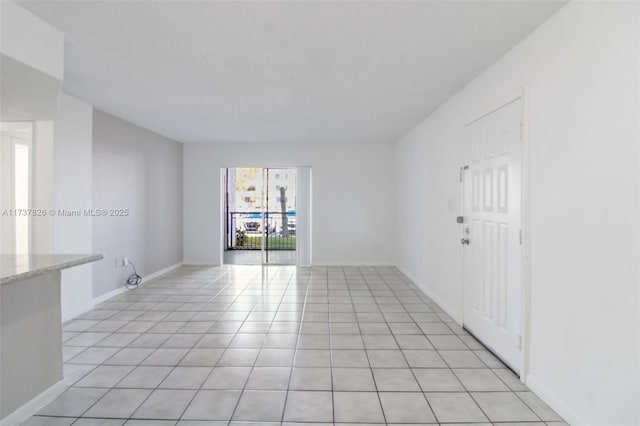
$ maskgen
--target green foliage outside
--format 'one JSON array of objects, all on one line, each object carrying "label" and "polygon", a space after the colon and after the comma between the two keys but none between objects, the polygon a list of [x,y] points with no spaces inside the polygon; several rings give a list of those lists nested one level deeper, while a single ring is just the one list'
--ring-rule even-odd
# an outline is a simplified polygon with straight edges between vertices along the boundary
[{"label": "green foliage outside", "polygon": [[[267,242],[267,248],[275,250],[281,249],[286,250],[294,250],[296,247],[296,236],[291,236],[287,237],[275,236],[269,235]],[[236,249],[261,249],[261,236],[250,236],[240,230],[236,235]],[[240,237],[240,233],[242,233],[242,237]]]}]

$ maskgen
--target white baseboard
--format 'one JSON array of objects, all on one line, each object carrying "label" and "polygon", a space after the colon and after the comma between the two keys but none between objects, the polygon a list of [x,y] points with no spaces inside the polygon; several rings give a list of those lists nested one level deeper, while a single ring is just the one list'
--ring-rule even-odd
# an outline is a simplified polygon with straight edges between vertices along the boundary
[{"label": "white baseboard", "polygon": [[94,298],[87,304],[82,307],[75,310],[69,313],[65,313],[62,317],[62,321],[63,323],[73,319],[95,308],[99,304],[111,298],[121,294],[127,290],[124,286]]},{"label": "white baseboard", "polygon": [[[569,408],[551,391],[547,387],[543,385],[533,376],[530,374],[526,376],[525,384],[538,396],[563,418],[569,425],[584,425],[589,423],[582,420],[574,411]],[[399,270],[419,287],[430,298],[436,303],[450,316],[462,326],[462,316],[449,307],[439,296],[431,291],[428,287],[421,285],[419,281],[409,273],[399,266],[395,265]]]},{"label": "white baseboard", "polygon": [[209,266],[213,267],[218,266],[223,266],[219,263],[215,263],[204,261],[183,261],[182,265],[187,266]]},{"label": "white baseboard", "polygon": [[[153,273],[146,275],[142,277],[141,284],[143,284],[166,274],[182,266],[184,264],[181,262],[175,264],[157,271]],[[114,297],[127,291],[126,286],[123,286],[97,297],[93,299],[93,306],[95,306]]]},{"label": "white baseboard", "polygon": [[391,267],[396,265],[386,262],[349,262],[337,261],[339,262],[331,261],[313,261],[310,266],[348,267],[350,266],[363,267]]},{"label": "white baseboard", "polygon": [[92,304],[93,304],[92,308],[99,304],[104,302],[110,299],[123,293],[127,290],[125,286],[123,286],[116,289],[101,295],[92,299]]},{"label": "white baseboard", "polygon": [[28,402],[17,409],[7,416],[0,420],[0,426],[13,426],[23,422],[46,406],[66,390],[67,386],[63,380],[61,380],[38,395]]},{"label": "white baseboard", "polygon": [[460,325],[463,325],[463,320],[462,315],[451,308],[448,304],[444,302],[440,296],[436,294],[429,288],[427,286],[421,285],[420,281],[418,280],[409,273],[399,266],[395,264],[395,266],[400,272],[406,276],[417,286],[431,299],[442,308],[444,312]]},{"label": "white baseboard", "polygon": [[183,266],[183,262],[180,262],[155,272],[147,275],[142,278],[142,283],[147,282],[166,274],[170,272]]},{"label": "white baseboard", "polygon": [[89,303],[85,305],[70,312],[65,312],[62,316],[62,323],[64,323],[77,317],[87,312],[95,307],[95,303],[93,299],[89,302]]},{"label": "white baseboard", "polygon": [[[62,322],[65,322],[75,318],[89,311],[99,304],[104,302],[127,291],[126,286],[123,286],[94,298],[86,305],[69,313],[66,313],[62,318]],[[168,273],[184,265],[182,261],[168,267],[142,277],[142,283],[145,283]]]},{"label": "white baseboard", "polygon": [[557,395],[542,384],[532,375],[527,374],[525,384],[542,400],[559,415],[570,425],[586,425],[590,423],[585,421],[557,397]]},{"label": "white baseboard", "polygon": [[[374,267],[392,267],[396,265],[386,262],[344,262],[322,261],[315,261],[311,264],[307,265],[289,265],[292,266],[345,266],[343,267],[354,266],[365,267],[369,266]],[[213,267],[218,266],[223,266],[222,264],[203,261],[184,261],[183,264],[185,266],[209,266]],[[248,265],[251,266],[260,266],[260,263],[255,265]],[[274,266],[282,266],[280,265],[274,264]]]}]

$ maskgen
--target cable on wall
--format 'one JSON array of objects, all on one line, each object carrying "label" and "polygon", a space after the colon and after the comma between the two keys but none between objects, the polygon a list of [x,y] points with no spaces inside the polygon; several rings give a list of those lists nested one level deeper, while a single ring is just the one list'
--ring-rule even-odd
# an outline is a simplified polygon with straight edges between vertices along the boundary
[{"label": "cable on wall", "polygon": [[142,277],[138,274],[137,273],[135,266],[132,262],[129,261],[129,264],[132,266],[134,273],[128,277],[126,281],[126,285],[127,289],[132,290],[137,288],[141,282],[142,281]]}]

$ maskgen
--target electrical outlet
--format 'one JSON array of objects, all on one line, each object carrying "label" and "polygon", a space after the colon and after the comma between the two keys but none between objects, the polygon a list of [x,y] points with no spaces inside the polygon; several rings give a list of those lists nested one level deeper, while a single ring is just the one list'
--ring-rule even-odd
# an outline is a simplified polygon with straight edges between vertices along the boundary
[{"label": "electrical outlet", "polygon": [[122,264],[122,266],[127,266],[129,263],[128,257],[123,257]]}]

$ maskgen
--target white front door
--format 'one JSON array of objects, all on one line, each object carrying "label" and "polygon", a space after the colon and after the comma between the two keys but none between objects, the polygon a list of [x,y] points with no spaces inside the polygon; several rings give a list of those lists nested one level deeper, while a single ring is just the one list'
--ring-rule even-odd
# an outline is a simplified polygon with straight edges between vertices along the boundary
[{"label": "white front door", "polygon": [[466,161],[461,173],[463,185],[463,237],[461,242],[464,246],[464,326],[513,369],[519,372],[521,368],[522,286],[521,244],[522,202],[521,178],[522,128],[522,103],[520,98],[467,125],[465,129],[466,138],[464,147]]}]

